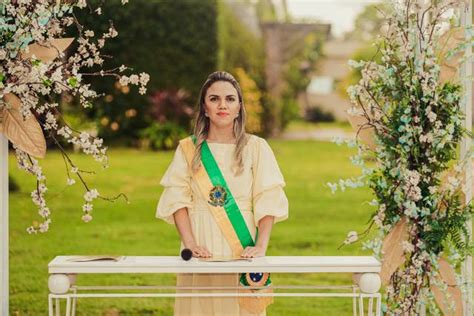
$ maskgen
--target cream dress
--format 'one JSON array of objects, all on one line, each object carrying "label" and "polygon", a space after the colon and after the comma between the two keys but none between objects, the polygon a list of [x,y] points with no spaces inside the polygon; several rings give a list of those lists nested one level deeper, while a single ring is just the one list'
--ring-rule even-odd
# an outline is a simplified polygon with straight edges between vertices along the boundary
[{"label": "cream dress", "polygon": [[[235,144],[209,143],[210,149],[241,211],[250,232],[255,241],[256,225],[260,219],[267,215],[275,216],[275,223],[288,218],[288,201],[283,189],[285,183],[272,150],[264,139],[254,135],[249,135],[249,139],[243,150],[244,166],[244,172],[236,177],[231,170],[232,166]],[[214,256],[231,256],[232,252],[214,219],[207,205],[207,198],[202,195],[196,183],[192,177],[181,146],[178,146],[172,161],[160,183],[165,188],[157,205],[156,217],[164,220],[170,224],[174,224],[173,213],[182,207],[187,207],[194,237],[198,245],[207,247]],[[175,299],[174,315],[184,316],[193,315],[211,316],[226,315],[238,316],[247,315],[254,315],[239,307],[238,298],[209,298],[179,298]],[[237,274],[178,274],[177,279],[177,286],[237,286],[239,282]]]}]

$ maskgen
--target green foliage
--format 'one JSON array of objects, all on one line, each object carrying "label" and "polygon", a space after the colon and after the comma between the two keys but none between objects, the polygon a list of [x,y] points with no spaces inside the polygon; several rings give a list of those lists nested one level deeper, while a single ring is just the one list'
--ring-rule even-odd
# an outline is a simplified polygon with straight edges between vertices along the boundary
[{"label": "green foliage", "polygon": [[262,89],[264,80],[264,56],[265,56],[263,40],[251,32],[236,16],[232,11],[230,6],[221,0],[218,3],[218,68],[228,72],[233,73],[236,68],[242,68],[257,84]]},{"label": "green foliage", "polygon": [[263,108],[261,102],[262,99],[261,94],[256,84],[245,71],[241,68],[235,68],[235,76],[239,83],[242,90],[245,106],[247,116],[246,119],[246,131],[253,134],[262,134],[262,116]]},{"label": "green foliage", "polygon": [[309,121],[310,122],[332,122],[335,120],[334,115],[330,112],[325,111],[319,107],[312,107],[308,109],[307,109],[305,113],[305,120]]},{"label": "green foliage", "polygon": [[[218,68],[233,74],[239,82],[244,95],[244,99],[247,107],[248,117],[247,127],[249,132],[253,133],[262,134],[262,121],[264,121],[265,100],[264,96],[265,86],[265,53],[263,40],[250,31],[238,18],[233,12],[231,6],[233,5],[221,0],[217,2],[219,3],[218,25],[218,35],[219,49]],[[248,7],[253,4],[247,3]]]},{"label": "green foliage", "polygon": [[[77,12],[79,20],[87,25],[91,25],[94,32],[103,32],[108,29],[109,20],[113,20],[119,35],[106,43],[103,53],[115,56],[111,61],[106,60],[104,68],[112,68],[125,64],[133,68],[135,72],[148,72],[151,77],[147,88],[150,93],[156,90],[183,88],[190,92],[192,100],[196,100],[201,84],[209,73],[215,70],[217,63],[217,4],[215,0],[160,1],[156,0],[136,0],[130,2],[125,9],[119,1],[108,1],[103,4],[103,14],[98,16],[89,12]],[[90,80],[98,92],[105,92],[106,98],[97,101],[98,105],[88,115],[99,121],[109,121],[106,125],[100,124],[99,135],[106,139],[117,138],[138,138],[138,131],[148,126],[146,113],[149,103],[147,98],[114,85],[114,79],[107,77],[99,77]],[[129,109],[136,109],[136,115],[128,118],[124,113]],[[114,121],[119,127],[115,130],[110,127]]]},{"label": "green foliage", "polygon": [[[372,43],[368,42],[364,44],[364,46],[356,50],[351,57],[352,60],[362,61],[372,61],[380,64],[381,60],[381,56],[380,51],[376,45],[375,47]],[[347,89],[349,86],[357,84],[362,77],[361,74],[361,70],[357,68],[351,68],[350,72],[347,75],[343,80],[337,82],[336,86],[336,90],[338,94],[344,97],[347,97]]]},{"label": "green foliage", "polygon": [[11,176],[9,174],[8,180],[8,184],[9,192],[15,192],[19,191],[20,188],[18,184],[15,179]]},{"label": "green foliage", "polygon": [[322,49],[323,41],[316,33],[311,33],[304,38],[304,45],[300,51],[295,55],[284,65],[283,78],[286,84],[284,92],[282,93],[281,116],[280,120],[281,124],[279,127],[281,130],[285,129],[290,121],[298,117],[299,109],[299,105],[297,101],[299,93],[304,92],[310,81],[308,74],[308,72],[314,68],[317,61],[322,55]]},{"label": "green foliage", "polygon": [[189,135],[189,131],[186,129],[175,123],[171,122],[160,123],[154,122],[153,124],[146,128],[140,131],[141,145],[144,148],[150,148],[154,150],[163,149],[169,149],[176,148],[179,142],[179,140],[184,138]]},{"label": "green foliage", "polygon": [[366,41],[374,39],[380,32],[386,24],[387,18],[391,13],[391,7],[383,2],[379,2],[381,3],[372,4],[365,6],[364,10],[357,16],[354,22],[354,30],[347,36],[350,38]]},{"label": "green foliage", "polygon": [[278,20],[277,17],[275,7],[272,1],[270,0],[258,0],[256,5],[256,9],[258,17],[261,22],[275,22]]},{"label": "green foliage", "polygon": [[[381,3],[372,4],[365,6],[364,10],[358,15],[354,22],[354,30],[347,34],[346,38],[360,41],[364,43],[362,47],[357,50],[350,59],[357,60],[372,61],[380,63],[381,54],[377,46],[373,45],[373,42],[387,23],[386,16],[390,14],[390,7],[385,3],[381,2]],[[337,84],[336,89],[340,95],[345,97],[347,96],[346,91],[348,87],[357,83],[361,78],[360,69],[351,69],[350,73],[342,81]]]},{"label": "green foliage", "polygon": [[299,109],[300,107],[298,102],[297,101],[296,96],[293,96],[286,94],[282,96],[281,105],[282,106],[278,105],[277,106],[281,107],[281,124],[280,129],[283,130],[286,128],[290,121],[297,118],[299,113]]},{"label": "green foliage", "polygon": [[[424,13],[434,16],[425,24],[420,21],[417,4],[407,1],[399,7],[393,1],[394,9],[401,11],[391,16],[390,23],[391,32],[387,34],[376,44],[380,50],[380,60],[350,61],[351,65],[363,74],[359,82],[347,89],[353,105],[349,112],[365,122],[363,126],[374,133],[375,143],[372,147],[359,144],[359,155],[351,160],[364,168],[362,177],[374,192],[375,198],[371,204],[378,207],[370,221],[379,228],[379,236],[363,245],[372,250],[376,256],[380,256],[382,239],[403,218],[406,222],[408,235],[401,245],[407,260],[399,266],[391,277],[386,289],[387,307],[390,314],[415,314],[424,303],[432,313],[439,313],[432,295],[419,295],[425,291],[430,294],[430,284],[439,278],[438,261],[444,256],[454,269],[474,250],[466,224],[473,216],[472,202],[467,200],[462,190],[465,164],[471,164],[471,154],[457,161],[457,151],[463,137],[473,137],[463,126],[465,119],[462,103],[464,92],[460,83],[466,78],[460,78],[454,83],[443,80],[442,59],[451,52],[440,52],[437,43],[437,35],[424,38],[423,34],[432,34],[444,21],[434,14],[445,3],[436,1]],[[376,168],[371,169],[363,167],[366,157],[376,160]],[[394,248],[384,250],[390,252]]]},{"label": "green foliage", "polygon": [[183,89],[176,90],[172,90],[162,90],[152,93],[150,97],[150,106],[147,113],[152,121],[161,123],[166,122],[172,122],[186,129],[191,129],[191,121],[193,117],[193,103],[188,92]]}]

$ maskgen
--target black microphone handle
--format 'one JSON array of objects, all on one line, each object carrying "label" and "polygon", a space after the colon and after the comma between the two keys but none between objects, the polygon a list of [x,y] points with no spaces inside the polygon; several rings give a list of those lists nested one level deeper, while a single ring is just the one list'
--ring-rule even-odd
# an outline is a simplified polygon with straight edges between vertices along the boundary
[{"label": "black microphone handle", "polygon": [[186,261],[189,261],[192,257],[192,251],[190,249],[186,248],[184,248],[181,252],[181,258]]}]

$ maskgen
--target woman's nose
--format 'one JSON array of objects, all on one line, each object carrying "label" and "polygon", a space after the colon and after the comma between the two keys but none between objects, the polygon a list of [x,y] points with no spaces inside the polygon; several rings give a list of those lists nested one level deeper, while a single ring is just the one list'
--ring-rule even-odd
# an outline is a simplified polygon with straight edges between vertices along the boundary
[{"label": "woman's nose", "polygon": [[226,100],[220,100],[219,103],[218,108],[227,108],[227,104]]}]

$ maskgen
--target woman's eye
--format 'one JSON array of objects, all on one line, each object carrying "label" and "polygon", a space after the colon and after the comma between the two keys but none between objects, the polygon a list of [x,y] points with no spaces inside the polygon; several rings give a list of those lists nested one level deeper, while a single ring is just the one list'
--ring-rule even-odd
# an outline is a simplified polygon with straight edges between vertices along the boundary
[{"label": "woman's eye", "polygon": [[235,98],[231,98],[233,97],[229,98],[228,97],[228,101],[233,102],[235,101]]}]

